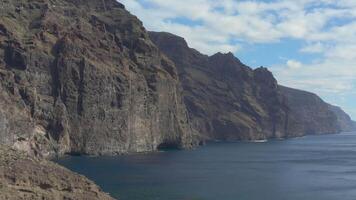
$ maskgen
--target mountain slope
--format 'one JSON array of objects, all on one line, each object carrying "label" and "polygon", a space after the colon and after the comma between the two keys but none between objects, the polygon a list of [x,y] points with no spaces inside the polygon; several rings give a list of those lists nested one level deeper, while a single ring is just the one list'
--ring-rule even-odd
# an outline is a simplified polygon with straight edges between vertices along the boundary
[{"label": "mountain slope", "polygon": [[153,42],[176,64],[184,90],[184,97],[193,125],[208,139],[220,139],[224,140],[239,139],[253,140],[258,139],[292,137],[308,134],[316,134],[337,133],[344,130],[340,123],[345,120],[338,120],[336,115],[325,102],[315,95],[310,93],[280,86],[270,72],[265,68],[252,69],[242,63],[230,53],[226,54],[218,53],[210,57],[202,54],[188,46],[184,39],[169,33],[150,32],[150,36]]},{"label": "mountain slope", "polygon": [[161,145],[168,145],[180,148],[189,148],[195,144],[181,95],[181,86],[173,63],[168,59],[154,46],[140,21],[126,11],[123,5],[114,0],[101,1],[97,0],[38,0],[34,1],[20,0],[2,1],[2,8],[0,18],[0,143],[12,145],[32,153],[47,156],[66,153],[109,154],[131,152],[154,151]]}]

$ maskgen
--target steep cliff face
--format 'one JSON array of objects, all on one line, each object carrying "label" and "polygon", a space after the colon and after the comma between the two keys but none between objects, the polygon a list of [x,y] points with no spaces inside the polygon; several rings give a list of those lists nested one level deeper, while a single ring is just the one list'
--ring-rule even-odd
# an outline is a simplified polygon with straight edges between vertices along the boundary
[{"label": "steep cliff face", "polygon": [[21,0],[1,1],[0,25],[0,143],[12,145],[29,152],[46,156],[66,153],[111,154],[129,152],[154,151],[161,145],[168,145],[180,148],[188,148],[196,144],[181,96],[181,88],[174,64],[164,56],[160,52],[151,41],[140,21],[125,10],[124,6],[114,0],[101,1],[97,0],[39,0],[33,1]]},{"label": "steep cliff face", "polygon": [[309,92],[303,91],[282,86],[280,86],[281,93],[286,97],[288,101],[289,113],[292,113],[289,115],[288,128],[288,136],[299,136],[307,134],[317,134],[338,133],[342,131],[338,119],[336,115],[330,108],[328,104],[324,102],[321,98],[314,94]]},{"label": "steep cliff face", "polygon": [[252,69],[244,65],[230,53],[226,54],[218,53],[210,57],[202,54],[188,46],[184,39],[169,33],[150,32],[150,36],[153,42],[176,64],[184,90],[184,97],[193,125],[208,139],[221,139],[225,140],[238,139],[254,139],[277,138],[301,136],[307,134],[317,134],[336,133],[347,130],[339,123],[349,123],[350,119],[339,120],[336,114],[331,110],[328,105],[315,95],[310,93],[279,86],[272,74],[265,68]]},{"label": "steep cliff face", "polygon": [[230,140],[241,139],[262,139],[274,137],[285,137],[287,120],[287,113],[288,109],[284,98],[279,92],[277,82],[272,75],[266,68],[260,68],[253,70],[243,64],[230,53],[226,54],[218,53],[210,57],[202,54],[188,47],[184,39],[168,33],[160,33],[150,32],[151,40],[170,58],[175,62],[181,79],[184,90],[185,101],[195,128],[208,139]]},{"label": "steep cliff face", "polygon": [[66,199],[107,200],[114,200],[109,195],[101,191],[101,189],[92,182],[83,176],[77,174],[49,161],[43,160],[26,155],[18,151],[0,145],[0,199],[7,200],[21,200],[48,199]]}]

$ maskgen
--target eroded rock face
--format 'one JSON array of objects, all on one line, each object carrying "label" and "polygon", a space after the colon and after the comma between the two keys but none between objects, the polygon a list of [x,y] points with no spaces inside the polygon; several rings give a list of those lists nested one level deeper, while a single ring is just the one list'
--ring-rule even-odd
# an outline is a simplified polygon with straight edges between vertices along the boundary
[{"label": "eroded rock face", "polygon": [[13,200],[33,200],[38,199],[59,200],[64,199],[73,200],[77,199],[100,200],[110,200],[114,199],[107,194],[101,191],[102,190],[91,181],[84,177],[68,170],[52,162],[29,156],[16,150],[4,146],[0,146],[0,199]]},{"label": "eroded rock face", "polygon": [[237,139],[250,140],[272,138],[281,138],[301,136],[307,134],[319,134],[336,133],[347,130],[341,123],[352,124],[351,118],[339,117],[331,110],[327,104],[314,94],[281,86],[280,87],[270,71],[262,67],[254,70],[243,64],[230,53],[226,54],[218,53],[210,57],[202,54],[188,46],[184,39],[169,33],[150,32],[150,36],[153,42],[176,64],[184,90],[184,99],[188,109],[190,118],[197,130],[204,135],[206,140],[233,140]]},{"label": "eroded rock face", "polygon": [[68,153],[103,154],[111,154],[131,152],[154,151],[161,144],[172,143],[181,148],[189,148],[197,143],[189,123],[181,95],[181,88],[174,64],[164,56],[160,52],[151,41],[140,21],[125,10],[124,6],[114,0],[93,0],[41,0],[36,1],[18,0],[2,1],[3,8],[0,15],[0,133],[0,143],[12,145],[31,153],[46,156]]}]

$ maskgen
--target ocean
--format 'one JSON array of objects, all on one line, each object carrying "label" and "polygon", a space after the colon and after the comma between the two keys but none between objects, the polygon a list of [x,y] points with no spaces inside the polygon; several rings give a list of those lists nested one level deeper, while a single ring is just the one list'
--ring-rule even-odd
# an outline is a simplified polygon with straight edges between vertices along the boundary
[{"label": "ocean", "polygon": [[91,179],[101,186],[104,191],[121,200],[356,200],[356,133],[344,133],[335,135],[309,136],[285,140],[273,140],[262,142],[232,142],[210,143],[205,146],[192,150],[181,151],[173,150],[143,154],[127,155],[112,157],[65,157],[55,161],[60,164]]}]

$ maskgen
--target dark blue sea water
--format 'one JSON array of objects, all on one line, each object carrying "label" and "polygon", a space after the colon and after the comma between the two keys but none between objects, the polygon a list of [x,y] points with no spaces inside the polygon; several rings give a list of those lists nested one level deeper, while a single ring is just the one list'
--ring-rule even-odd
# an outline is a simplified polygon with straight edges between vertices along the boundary
[{"label": "dark blue sea water", "polygon": [[229,143],[215,143],[190,151],[172,151],[146,154],[111,157],[67,157],[57,161],[61,164],[92,179],[107,192],[121,200],[356,200],[356,133],[339,135],[311,136],[300,138],[262,143],[243,142]]}]

